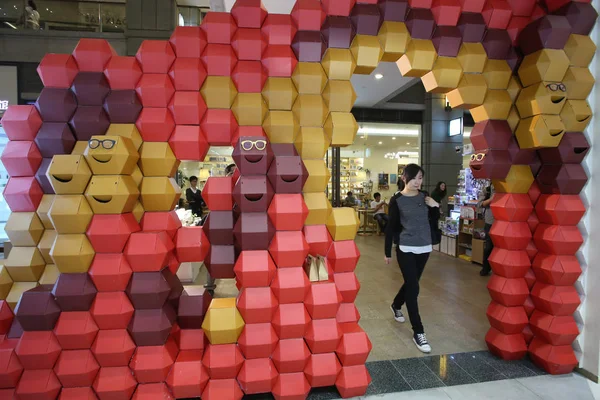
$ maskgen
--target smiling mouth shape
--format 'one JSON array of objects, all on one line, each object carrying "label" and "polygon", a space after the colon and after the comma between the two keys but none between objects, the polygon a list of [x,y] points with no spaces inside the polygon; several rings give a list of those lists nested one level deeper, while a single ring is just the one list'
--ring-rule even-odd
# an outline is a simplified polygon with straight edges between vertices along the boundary
[{"label": "smiling mouth shape", "polygon": [[112,196],[92,196],[92,198],[96,201],[100,203],[105,204],[109,203],[112,199]]},{"label": "smiling mouth shape", "polygon": [[559,136],[564,133],[564,130],[550,130],[550,135],[554,137]]},{"label": "smiling mouth shape", "polygon": [[263,155],[249,155],[245,156],[245,160],[250,163],[254,164],[259,162],[263,159]]},{"label": "smiling mouth shape", "polygon": [[73,175],[66,175],[60,174],[58,175],[52,175],[53,178],[59,182],[64,183],[68,183],[73,180]]},{"label": "smiling mouth shape", "polygon": [[577,122],[581,122],[580,123],[587,121],[591,116],[587,115],[588,116],[580,117],[576,117]]},{"label": "smiling mouth shape", "polygon": [[551,100],[553,104],[559,104],[563,102],[566,98],[563,96],[551,96]]},{"label": "smiling mouth shape", "polygon": [[259,201],[263,198],[263,194],[248,194],[244,196],[248,201],[255,202]]},{"label": "smiling mouth shape", "polygon": [[103,155],[96,156],[98,155],[93,155],[92,158],[96,161],[103,164],[107,163],[111,161],[112,157],[111,155],[107,155],[101,156]]},{"label": "smiling mouth shape", "polygon": [[282,175],[281,178],[284,182],[288,183],[292,183],[296,181],[297,180],[299,176],[297,175]]},{"label": "smiling mouth shape", "polygon": [[478,171],[482,169],[482,165],[480,164],[471,164],[470,167],[472,169]]}]

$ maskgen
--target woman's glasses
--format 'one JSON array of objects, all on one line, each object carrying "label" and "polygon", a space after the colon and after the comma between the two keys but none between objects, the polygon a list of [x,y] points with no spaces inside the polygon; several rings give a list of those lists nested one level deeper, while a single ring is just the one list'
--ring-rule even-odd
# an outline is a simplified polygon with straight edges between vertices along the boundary
[{"label": "woman's glasses", "polygon": [[89,148],[91,149],[95,149],[101,146],[105,149],[111,149],[115,146],[116,142],[115,140],[108,139],[100,140],[96,139],[92,139],[88,141]]},{"label": "woman's glasses", "polygon": [[257,149],[259,151],[261,151],[265,149],[267,144],[266,140],[258,140],[254,141],[250,140],[245,140],[241,142],[241,146],[244,151],[248,151],[252,150],[253,147]]}]

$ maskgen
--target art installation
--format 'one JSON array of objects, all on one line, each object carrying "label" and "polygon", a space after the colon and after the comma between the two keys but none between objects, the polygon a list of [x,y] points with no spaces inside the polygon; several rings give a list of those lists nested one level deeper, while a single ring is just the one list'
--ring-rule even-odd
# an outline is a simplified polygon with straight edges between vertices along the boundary
[{"label": "art installation", "polygon": [[[496,220],[491,234],[496,247],[490,259],[494,274],[488,285],[492,300],[487,312],[491,327],[486,337],[490,352],[506,360],[529,356],[551,374],[569,373],[578,365],[572,345],[579,332],[574,315],[580,302],[576,284],[582,269],[575,255],[584,239],[576,226],[586,211],[579,194],[588,179],[581,163],[589,148],[584,131],[593,114],[586,100],[595,81],[588,68],[596,48],[589,35],[598,14],[586,0],[297,0],[291,15],[268,14],[259,0],[238,0],[230,13],[209,12],[199,27],[177,27],[169,41],[145,40],[135,57],[118,56],[106,40],[82,39],[71,54],[48,54],[37,69],[45,86],[35,106],[11,106],[1,121],[10,141],[1,158],[11,177],[3,194],[12,212],[5,229],[13,246],[0,275],[0,398],[39,399],[166,399],[170,398],[239,399],[245,394],[272,393],[276,399],[304,399],[314,387],[336,386],[342,398],[364,395],[371,379],[364,364],[373,345],[358,324],[360,316],[354,304],[360,285],[354,273],[360,255],[354,241],[359,223],[354,209],[332,208],[324,192],[330,175],[323,158],[329,146],[350,146],[359,128],[351,112],[356,95],[350,81],[353,73],[369,74],[383,61],[396,63],[404,76],[421,78],[428,92],[445,93],[451,106],[469,109],[476,122],[471,138],[478,158],[471,166],[479,178],[493,178],[498,194],[492,207]],[[238,171],[233,177],[210,177],[202,193],[211,213],[203,227],[182,227],[174,211],[181,192],[173,178],[181,160],[203,161],[211,146],[231,146]],[[176,275],[180,263],[203,261],[214,278],[236,278],[238,298],[214,298],[200,287],[185,290]]]}]

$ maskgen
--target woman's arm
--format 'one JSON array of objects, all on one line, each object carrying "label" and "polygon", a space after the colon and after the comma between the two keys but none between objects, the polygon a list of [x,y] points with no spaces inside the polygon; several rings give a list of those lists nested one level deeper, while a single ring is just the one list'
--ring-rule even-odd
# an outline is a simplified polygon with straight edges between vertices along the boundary
[{"label": "woman's arm", "polygon": [[397,197],[392,197],[388,209],[389,220],[386,226],[385,233],[385,245],[384,249],[386,258],[391,258],[391,251],[394,238],[401,230],[400,218],[400,214],[397,203]]}]

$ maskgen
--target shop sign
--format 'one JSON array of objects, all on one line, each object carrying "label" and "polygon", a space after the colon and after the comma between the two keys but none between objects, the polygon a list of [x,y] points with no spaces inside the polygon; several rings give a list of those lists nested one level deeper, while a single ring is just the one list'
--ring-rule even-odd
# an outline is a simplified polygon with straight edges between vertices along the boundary
[{"label": "shop sign", "polygon": [[5,111],[7,110],[9,105],[9,101],[7,100],[0,100],[0,111]]}]

